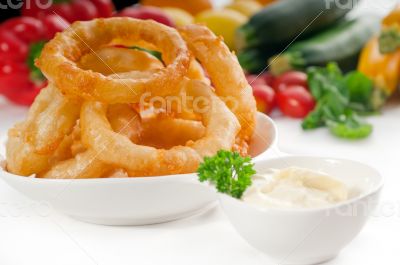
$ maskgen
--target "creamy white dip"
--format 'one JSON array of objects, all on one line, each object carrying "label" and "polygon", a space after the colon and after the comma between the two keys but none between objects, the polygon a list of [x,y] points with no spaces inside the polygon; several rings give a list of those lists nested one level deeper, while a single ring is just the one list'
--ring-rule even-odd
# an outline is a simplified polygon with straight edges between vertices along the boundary
[{"label": "creamy white dip", "polygon": [[294,167],[290,167],[282,170],[272,170],[264,174],[257,174],[253,176],[253,183],[242,196],[242,200],[250,204],[265,208],[319,208],[335,204],[347,200],[349,195],[349,190],[343,182],[326,174],[306,169]]}]

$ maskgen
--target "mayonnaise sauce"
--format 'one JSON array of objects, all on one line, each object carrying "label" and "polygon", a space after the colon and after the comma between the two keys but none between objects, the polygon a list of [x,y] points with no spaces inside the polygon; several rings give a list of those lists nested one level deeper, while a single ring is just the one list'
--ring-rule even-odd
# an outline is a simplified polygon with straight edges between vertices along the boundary
[{"label": "mayonnaise sauce", "polygon": [[250,204],[265,208],[317,208],[329,206],[347,200],[349,195],[349,190],[344,183],[326,174],[306,169],[294,167],[290,167],[282,170],[273,170],[265,174],[256,174],[253,178],[253,183],[242,196],[242,200]]}]

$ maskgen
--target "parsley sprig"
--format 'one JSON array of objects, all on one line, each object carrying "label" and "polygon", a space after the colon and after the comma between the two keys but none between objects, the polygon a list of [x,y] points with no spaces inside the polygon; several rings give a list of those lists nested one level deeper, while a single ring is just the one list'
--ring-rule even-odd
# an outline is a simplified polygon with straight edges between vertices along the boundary
[{"label": "parsley sprig", "polygon": [[221,150],[213,157],[206,157],[203,162],[199,167],[197,172],[199,177],[200,182],[208,181],[215,186],[218,191],[229,195],[235,198],[241,198],[244,192],[252,183],[251,176],[257,172],[253,168],[254,164],[251,162],[251,157],[242,157],[239,153]]}]

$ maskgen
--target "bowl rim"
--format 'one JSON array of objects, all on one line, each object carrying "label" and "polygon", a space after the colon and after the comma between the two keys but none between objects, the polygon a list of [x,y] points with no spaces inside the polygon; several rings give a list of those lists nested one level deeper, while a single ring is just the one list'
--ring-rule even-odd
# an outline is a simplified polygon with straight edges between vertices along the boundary
[{"label": "bowl rim", "polygon": [[309,159],[328,160],[332,160],[342,162],[357,164],[366,168],[372,172],[379,177],[378,183],[372,188],[368,191],[364,192],[360,195],[342,202],[330,205],[324,207],[312,208],[266,208],[259,207],[245,202],[239,199],[230,196],[226,194],[217,192],[214,188],[209,185],[209,187],[214,189],[218,194],[219,199],[221,204],[224,205],[221,198],[225,198],[250,208],[254,210],[266,213],[287,214],[317,213],[325,212],[330,211],[343,207],[349,206],[354,204],[378,193],[382,190],[385,184],[385,179],[381,173],[378,170],[371,166],[356,160],[323,156],[301,155],[287,155],[287,156],[276,158],[272,158],[264,160],[258,161],[255,163],[262,163],[286,159],[302,159],[304,158]]},{"label": "bowl rim", "polygon": [[[60,183],[68,183],[78,181],[81,183],[90,183],[97,182],[98,184],[112,182],[127,182],[125,181],[134,182],[151,182],[155,181],[159,182],[166,181],[186,181],[190,182],[195,178],[197,182],[197,172],[182,174],[177,174],[154,176],[125,177],[105,178],[93,178],[79,179],[75,178],[67,179],[52,179],[36,178],[34,175],[30,176],[22,176],[11,173],[6,170],[0,166],[0,179],[4,175],[9,178],[13,177],[18,180],[28,180],[32,182],[44,183],[51,183],[55,182]],[[257,156],[252,159],[260,157],[267,152],[275,148],[277,144],[278,138],[278,134],[277,127],[274,121],[267,115],[261,112],[257,112],[256,120],[261,119],[266,120],[271,126],[271,135],[272,137],[269,147],[263,151]],[[0,153],[0,163],[3,158],[1,151]],[[6,137],[5,137],[0,139],[2,144]]]}]

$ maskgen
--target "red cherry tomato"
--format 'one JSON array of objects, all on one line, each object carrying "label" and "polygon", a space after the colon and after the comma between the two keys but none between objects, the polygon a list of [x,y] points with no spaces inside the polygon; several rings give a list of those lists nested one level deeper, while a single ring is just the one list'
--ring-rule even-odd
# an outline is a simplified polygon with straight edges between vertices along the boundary
[{"label": "red cherry tomato", "polygon": [[263,77],[261,78],[265,80],[264,81],[268,86],[273,87],[273,84],[275,80],[275,76],[271,73],[269,72],[265,72],[259,77]]},{"label": "red cherry tomato", "polygon": [[283,114],[290,117],[295,118],[303,118],[308,115],[309,112],[312,111],[315,106],[315,101],[310,92],[301,86],[291,86],[278,92],[277,101],[278,101],[278,105]]},{"label": "red cherry tomato", "polygon": [[287,87],[294,86],[301,86],[307,89],[308,89],[307,75],[305,73],[297,71],[291,71],[283,74],[275,78],[273,82],[273,87],[276,91],[280,91],[286,89]]},{"label": "red cherry tomato", "polygon": [[253,94],[256,100],[257,106],[258,111],[268,114],[273,110],[276,105],[276,94],[274,90],[270,87],[266,85],[257,85],[253,87]]},{"label": "red cherry tomato", "polygon": [[249,84],[253,87],[259,85],[267,85],[264,79],[260,76],[252,74],[246,74],[246,78]]}]

